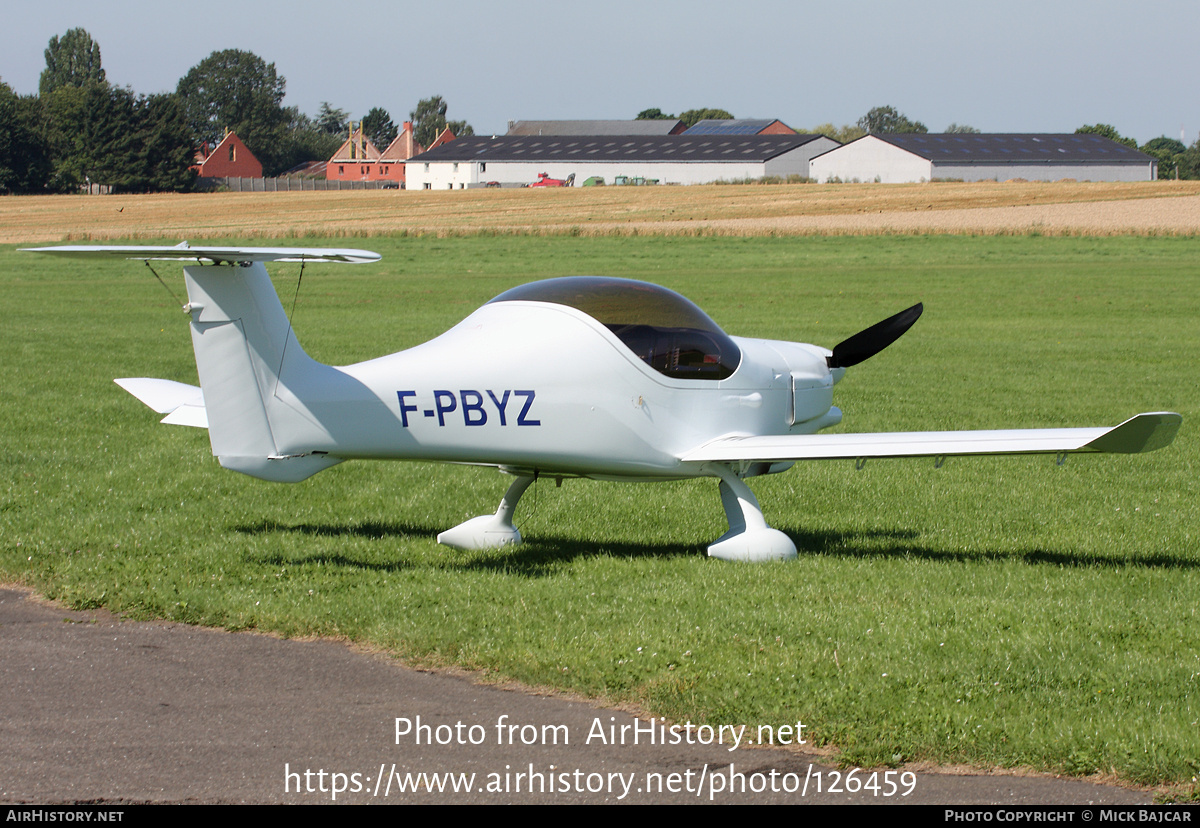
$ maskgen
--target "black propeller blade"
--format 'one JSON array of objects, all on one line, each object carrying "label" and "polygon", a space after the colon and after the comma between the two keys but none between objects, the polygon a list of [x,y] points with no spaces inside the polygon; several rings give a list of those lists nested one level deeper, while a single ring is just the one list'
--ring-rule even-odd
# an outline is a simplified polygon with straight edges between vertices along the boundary
[{"label": "black propeller blade", "polygon": [[911,307],[849,337],[834,347],[832,355],[826,358],[830,368],[844,368],[856,365],[875,355],[893,343],[915,323],[923,311],[923,304],[919,303]]}]

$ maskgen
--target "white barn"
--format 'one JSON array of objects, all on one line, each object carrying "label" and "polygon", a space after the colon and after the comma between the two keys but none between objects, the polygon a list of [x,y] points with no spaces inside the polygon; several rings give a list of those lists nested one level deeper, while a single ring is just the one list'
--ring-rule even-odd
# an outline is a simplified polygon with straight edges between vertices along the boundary
[{"label": "white barn", "polygon": [[767,176],[809,175],[809,162],[815,156],[839,145],[836,141],[821,135],[791,135],[679,136],[536,136],[464,137],[409,159],[406,166],[407,189],[463,189],[498,182],[502,184],[533,183],[540,172],[562,180],[574,173],[576,186],[596,175],[611,185],[617,176],[655,180],[665,184],[693,184],[755,179]]},{"label": "white barn", "polygon": [[1156,159],[1098,134],[932,134],[871,134],[813,158],[810,176],[818,181],[905,183],[950,179],[966,181],[1023,179],[1033,181],[1072,179],[1084,181],[1145,181],[1157,178]]}]

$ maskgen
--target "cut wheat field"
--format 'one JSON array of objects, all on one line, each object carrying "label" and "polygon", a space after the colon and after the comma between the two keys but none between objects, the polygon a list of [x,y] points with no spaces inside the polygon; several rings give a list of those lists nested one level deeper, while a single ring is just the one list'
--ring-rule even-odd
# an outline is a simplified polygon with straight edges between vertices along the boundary
[{"label": "cut wheat field", "polygon": [[18,196],[0,198],[0,243],[21,244],[73,241],[222,238],[362,237],[397,234],[449,236],[487,234],[585,235],[858,235],[889,234],[1192,235],[1200,232],[1200,182],[1089,183],[1085,182],[986,182],[893,185],[855,184],[732,185],[583,188],[552,190],[386,191],[174,194],[107,196]]}]

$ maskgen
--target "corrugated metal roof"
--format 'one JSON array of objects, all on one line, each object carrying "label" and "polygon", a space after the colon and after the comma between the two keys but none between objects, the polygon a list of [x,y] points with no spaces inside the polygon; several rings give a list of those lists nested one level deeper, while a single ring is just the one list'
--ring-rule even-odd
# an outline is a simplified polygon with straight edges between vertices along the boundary
[{"label": "corrugated metal roof", "polygon": [[508,130],[507,136],[608,136],[641,135],[645,136],[670,134],[675,127],[681,125],[680,120],[573,120],[517,121]]},{"label": "corrugated metal roof", "polygon": [[698,122],[681,134],[688,135],[708,134],[713,135],[755,135],[775,123],[777,119],[735,119],[731,120],[711,119],[706,119]]},{"label": "corrugated metal roof", "polygon": [[464,137],[414,157],[408,162],[463,162],[570,161],[741,162],[754,163],[766,161],[824,136],[812,134],[790,135],[722,136],[538,136]]},{"label": "corrugated metal roof", "polygon": [[961,133],[936,134],[882,133],[871,136],[936,163],[1088,162],[1149,162],[1152,157],[1098,134],[983,134]]}]

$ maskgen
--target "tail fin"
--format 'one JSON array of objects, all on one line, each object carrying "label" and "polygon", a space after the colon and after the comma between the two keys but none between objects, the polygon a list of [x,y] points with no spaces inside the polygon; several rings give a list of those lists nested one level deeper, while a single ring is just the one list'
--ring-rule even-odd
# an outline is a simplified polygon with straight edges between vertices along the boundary
[{"label": "tail fin", "polygon": [[326,455],[299,453],[312,435],[311,425],[297,408],[295,390],[314,382],[325,367],[309,358],[294,337],[290,325],[262,262],[247,265],[185,266],[193,347],[206,410],[212,450],[224,467],[261,478],[289,482],[306,478],[338,461]]},{"label": "tail fin", "polygon": [[135,259],[180,259],[198,262],[184,267],[189,302],[184,308],[191,316],[191,333],[213,454],[224,467],[267,480],[295,483],[341,461],[307,447],[328,443],[328,434],[301,402],[305,388],[314,387],[336,371],[311,359],[298,344],[263,263],[267,261],[376,261],[379,255],[367,251],[246,248],[101,247],[96,246],[44,248],[33,251],[82,256],[102,256]]}]

